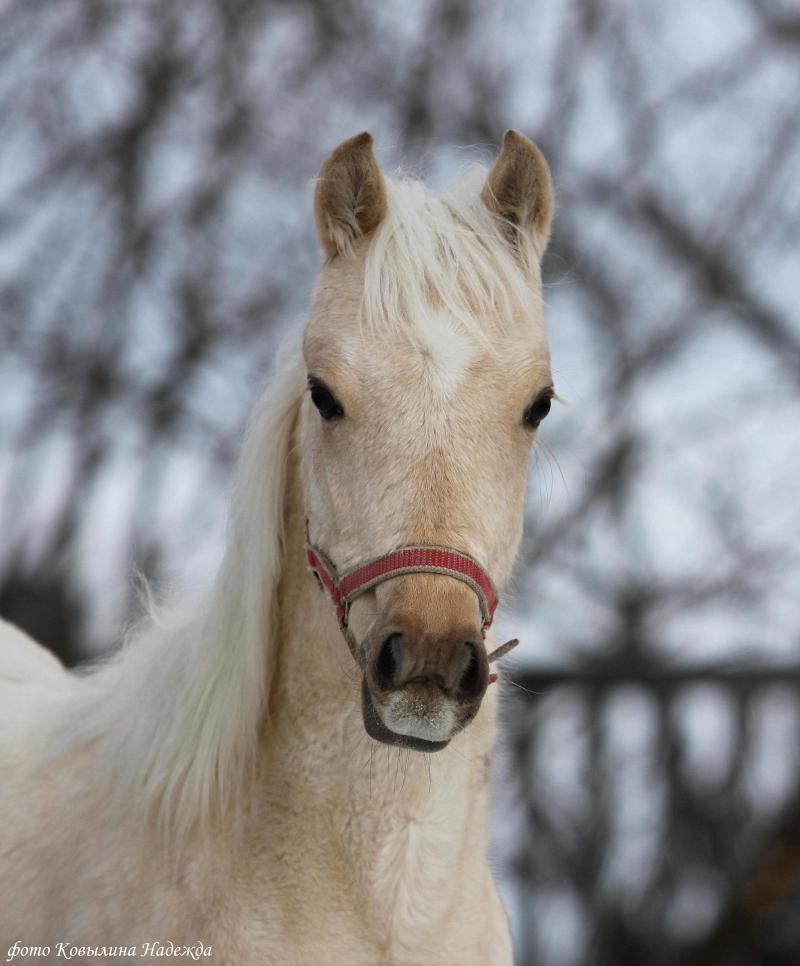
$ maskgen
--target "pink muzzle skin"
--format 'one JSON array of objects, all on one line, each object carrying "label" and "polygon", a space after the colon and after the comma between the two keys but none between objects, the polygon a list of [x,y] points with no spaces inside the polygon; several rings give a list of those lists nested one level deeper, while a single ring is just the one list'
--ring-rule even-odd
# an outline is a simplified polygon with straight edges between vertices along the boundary
[{"label": "pink muzzle skin", "polygon": [[[449,547],[434,545],[415,545],[403,546],[353,567],[340,574],[325,553],[310,542],[307,526],[305,546],[308,567],[334,603],[341,630],[356,662],[361,665],[362,659],[348,624],[350,606],[355,599],[384,581],[409,573],[434,573],[458,579],[469,586],[477,596],[482,617],[481,634],[485,638],[486,629],[491,626],[499,600],[491,578],[476,560],[467,554]],[[506,654],[519,643],[516,638],[499,647],[487,657],[490,663]],[[493,683],[497,678],[497,674],[491,673],[488,682]]]}]

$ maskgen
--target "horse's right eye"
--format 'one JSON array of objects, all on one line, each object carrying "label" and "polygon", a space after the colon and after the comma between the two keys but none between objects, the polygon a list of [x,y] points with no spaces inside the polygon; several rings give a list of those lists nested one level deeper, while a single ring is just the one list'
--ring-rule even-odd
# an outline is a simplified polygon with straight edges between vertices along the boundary
[{"label": "horse's right eye", "polygon": [[312,401],[324,420],[332,420],[344,416],[344,409],[327,386],[316,380],[309,380]]},{"label": "horse's right eye", "polygon": [[549,387],[538,397],[524,413],[523,421],[526,426],[535,430],[550,411],[553,394],[553,388]]}]

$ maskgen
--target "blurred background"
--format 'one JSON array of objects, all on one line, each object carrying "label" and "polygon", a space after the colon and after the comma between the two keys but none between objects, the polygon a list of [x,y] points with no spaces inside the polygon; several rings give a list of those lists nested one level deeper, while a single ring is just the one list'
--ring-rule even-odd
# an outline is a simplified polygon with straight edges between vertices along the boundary
[{"label": "blurred background", "polygon": [[544,272],[557,389],[566,401],[544,424],[531,475],[527,536],[503,630],[522,638],[505,698],[506,742],[497,767],[495,856],[522,966],[724,966],[800,963],[800,299],[800,4],[786,0],[533,0],[529,2],[313,0],[20,0],[0,7],[0,611],[73,663],[114,647],[137,612],[132,580],[136,567],[166,587],[207,577],[219,556],[232,467],[244,423],[285,328],[301,320],[320,257],[312,221],[312,182],[326,153],[345,137],[369,128],[383,164],[446,185],[476,159],[490,161],[507,126],[536,138],[551,162],[560,209]]}]

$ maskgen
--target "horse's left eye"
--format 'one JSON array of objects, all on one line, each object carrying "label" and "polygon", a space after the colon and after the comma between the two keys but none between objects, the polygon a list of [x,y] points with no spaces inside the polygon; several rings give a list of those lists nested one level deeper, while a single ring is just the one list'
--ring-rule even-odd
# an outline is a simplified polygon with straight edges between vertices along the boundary
[{"label": "horse's left eye", "polygon": [[552,397],[549,391],[537,399],[531,405],[525,412],[523,420],[526,426],[530,428],[537,428],[542,420],[550,413]]},{"label": "horse's left eye", "polygon": [[310,380],[310,389],[312,402],[325,420],[332,420],[344,416],[344,409],[330,390],[321,382],[314,380]]}]

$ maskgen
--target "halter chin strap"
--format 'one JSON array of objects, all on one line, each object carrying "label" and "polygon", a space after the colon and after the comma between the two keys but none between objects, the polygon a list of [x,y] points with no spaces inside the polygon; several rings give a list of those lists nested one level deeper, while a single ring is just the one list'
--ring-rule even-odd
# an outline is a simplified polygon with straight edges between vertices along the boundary
[{"label": "halter chin strap", "polygon": [[486,629],[491,625],[498,602],[498,597],[490,577],[474,558],[452,548],[433,545],[417,545],[403,546],[354,567],[340,574],[326,555],[311,543],[307,531],[305,547],[308,566],[329,594],[336,608],[338,618],[343,631],[347,630],[350,605],[356,598],[384,581],[409,573],[434,573],[452,577],[468,585],[477,596],[482,616],[481,633],[485,634]]}]

